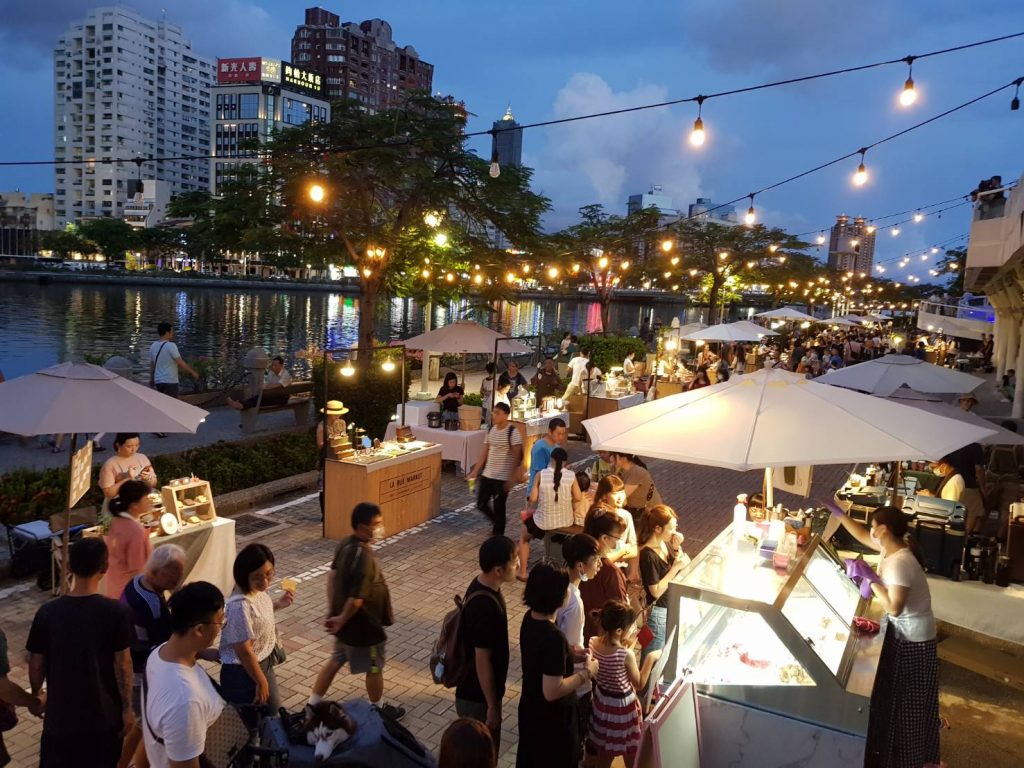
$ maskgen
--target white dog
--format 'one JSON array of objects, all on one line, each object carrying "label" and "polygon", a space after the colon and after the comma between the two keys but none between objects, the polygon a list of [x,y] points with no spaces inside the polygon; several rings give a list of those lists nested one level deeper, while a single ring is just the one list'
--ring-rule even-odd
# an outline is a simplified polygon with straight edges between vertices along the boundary
[{"label": "white dog", "polygon": [[305,709],[305,719],[302,725],[309,745],[314,747],[314,758],[317,765],[330,758],[337,747],[349,739],[356,729],[356,725],[353,720],[338,703],[322,701],[314,705],[307,705]]}]

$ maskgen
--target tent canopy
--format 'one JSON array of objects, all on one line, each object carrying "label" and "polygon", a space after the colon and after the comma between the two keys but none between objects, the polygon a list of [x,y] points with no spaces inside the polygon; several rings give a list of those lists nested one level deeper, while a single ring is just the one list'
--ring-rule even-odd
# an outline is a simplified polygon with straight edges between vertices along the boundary
[{"label": "tent canopy", "polygon": [[898,390],[888,397],[888,400],[917,408],[925,412],[957,420],[966,423],[993,430],[993,434],[978,441],[981,445],[1024,445],[1024,436],[1006,429],[971,411],[966,411],[959,407],[942,401],[938,395],[920,393],[902,385]]},{"label": "tent canopy", "polygon": [[[943,417],[923,414],[920,410],[883,399],[806,380],[804,376],[777,369],[765,369],[752,374],[732,377],[729,381],[661,399],[584,421],[594,448],[739,470],[802,465],[852,464],[861,462],[934,459],[992,434],[994,430]],[[837,439],[819,440],[822,428]]]},{"label": "tent canopy", "polygon": [[40,371],[0,383],[0,401],[5,405],[0,411],[0,430],[24,436],[47,434],[100,432],[145,432],[194,433],[209,412],[133,382],[99,366],[83,363],[63,363]]},{"label": "tent canopy", "polygon": [[885,397],[892,395],[900,386],[905,385],[918,392],[933,393],[960,393],[971,392],[983,383],[982,379],[959,371],[931,364],[910,355],[890,354],[881,357],[844,368],[830,371],[820,381],[826,384],[858,390]]},{"label": "tent canopy", "polygon": [[[458,320],[442,327],[408,339],[402,342],[408,349],[426,350],[432,352],[458,354],[468,353],[493,354],[495,350],[495,341],[506,336],[476,322],[468,320]],[[497,352],[509,354],[525,354],[533,351],[530,347],[520,342],[512,340],[506,340],[499,343]]]},{"label": "tent canopy", "polygon": [[737,323],[714,325],[682,335],[682,340],[720,342],[745,341],[756,342],[765,336],[778,335],[777,333],[745,321]]},{"label": "tent canopy", "polygon": [[783,307],[774,310],[758,313],[754,316],[770,319],[820,322],[813,316],[789,307]]}]

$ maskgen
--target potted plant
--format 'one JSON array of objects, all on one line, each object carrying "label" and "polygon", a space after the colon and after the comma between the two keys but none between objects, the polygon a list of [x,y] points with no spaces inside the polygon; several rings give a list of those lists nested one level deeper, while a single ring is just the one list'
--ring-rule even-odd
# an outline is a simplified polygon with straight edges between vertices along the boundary
[{"label": "potted plant", "polygon": [[460,429],[465,430],[479,429],[482,423],[483,411],[483,405],[481,396],[477,393],[468,393],[464,395],[462,404],[459,408],[459,413]]}]

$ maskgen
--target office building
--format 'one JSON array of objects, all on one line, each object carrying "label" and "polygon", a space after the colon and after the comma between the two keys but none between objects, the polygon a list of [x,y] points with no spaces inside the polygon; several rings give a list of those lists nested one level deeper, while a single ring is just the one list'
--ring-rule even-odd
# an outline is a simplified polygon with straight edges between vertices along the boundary
[{"label": "office building", "polygon": [[648,192],[639,194],[630,195],[627,202],[627,214],[631,214],[647,208],[657,208],[663,219],[677,217],[679,213],[673,205],[672,197],[664,194],[661,185],[652,185]]},{"label": "office building", "polygon": [[393,41],[391,25],[379,18],[358,23],[341,21],[339,16],[319,7],[305,9],[305,22],[298,26],[292,39],[291,59],[297,65],[322,75],[327,101],[356,100],[371,113],[401,105],[408,91],[431,92],[434,66],[422,60],[412,46],[400,47]]},{"label": "office building", "polygon": [[838,271],[848,271],[870,273],[873,265],[873,258],[875,246],[876,230],[868,224],[864,217],[857,217],[852,220],[844,214],[838,216],[836,224],[831,228],[828,257],[828,268]]},{"label": "office building", "polygon": [[255,140],[261,145],[268,141],[274,131],[285,127],[302,125],[310,121],[327,122],[330,118],[330,104],[322,97],[323,77],[309,70],[279,59],[249,57],[243,58],[217,59],[217,84],[210,90],[214,111],[214,125],[208,150],[210,155],[210,192],[218,195],[221,184],[233,177],[239,164],[253,164],[257,162],[257,153],[251,146]]},{"label": "office building", "polygon": [[734,207],[730,205],[718,206],[709,198],[697,198],[695,202],[688,206],[688,218],[728,226],[738,225],[739,221]]},{"label": "office building", "polygon": [[[130,180],[149,178],[168,182],[173,194],[209,187],[210,102],[209,90],[214,74],[213,62],[195,54],[179,27],[163,21],[153,21],[123,7],[92,9],[84,20],[73,24],[58,40],[54,53],[55,91],[55,210],[58,226],[84,218],[122,215]],[[140,166],[134,158],[158,158]],[[93,162],[63,165],[61,160]],[[108,158],[120,158],[119,162],[101,162]]]},{"label": "office building", "polygon": [[38,249],[40,233],[54,229],[54,195],[46,193],[34,193],[28,194],[18,191],[0,193],[0,257],[34,257]]},{"label": "office building", "polygon": [[518,167],[522,165],[522,144],[523,130],[515,120],[510,105],[501,119],[492,123],[492,157],[496,153],[500,167],[514,166]]}]

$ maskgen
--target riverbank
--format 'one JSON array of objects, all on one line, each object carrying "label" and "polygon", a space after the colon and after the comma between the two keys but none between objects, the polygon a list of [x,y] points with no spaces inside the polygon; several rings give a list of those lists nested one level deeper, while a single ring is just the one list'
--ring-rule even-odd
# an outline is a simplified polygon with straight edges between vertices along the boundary
[{"label": "riverbank", "polygon": [[[354,297],[359,295],[358,287],[347,283],[292,280],[239,278],[220,276],[173,277],[163,273],[132,273],[95,271],[23,270],[0,269],[0,281],[16,283],[84,285],[124,285],[193,288],[219,288],[287,292],[335,293]],[[678,294],[654,290],[620,289],[613,296],[613,302],[634,302],[639,300],[660,304],[685,304],[695,307],[707,305],[688,302]],[[550,288],[518,291],[512,302],[522,299],[538,299],[572,301],[596,301],[595,294],[587,291],[560,291]]]}]

